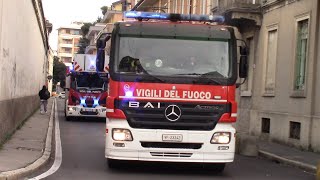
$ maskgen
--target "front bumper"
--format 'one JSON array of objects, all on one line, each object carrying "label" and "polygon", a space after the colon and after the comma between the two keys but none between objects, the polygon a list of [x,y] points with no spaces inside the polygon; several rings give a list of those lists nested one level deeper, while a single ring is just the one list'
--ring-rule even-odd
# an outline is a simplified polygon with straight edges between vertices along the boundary
[{"label": "front bumper", "polygon": [[[170,130],[148,129],[135,129],[131,128],[126,120],[113,120],[107,119],[107,131],[106,138],[105,157],[109,159],[126,160],[151,161],[176,162],[185,162],[208,163],[224,163],[233,162],[235,150],[235,130],[231,124],[223,123],[218,123],[215,129],[211,131],[201,131],[179,130]],[[173,148],[143,147],[142,142],[161,143],[163,143],[162,138],[164,134],[179,134],[183,136],[182,142],[177,143],[179,144],[183,143],[188,144],[201,144],[201,148],[194,148],[177,147]],[[118,141],[114,141],[112,137],[112,128],[121,128],[130,130],[134,140],[130,142]],[[210,142],[212,135],[216,132],[231,132],[231,141],[227,144],[211,144]],[[114,143],[123,143],[124,147],[116,147]],[[167,143],[175,143],[173,142],[164,142]]]},{"label": "front bumper", "polygon": [[95,117],[106,118],[106,108],[104,107],[99,106],[94,108],[87,108],[80,106],[67,106],[66,112],[66,116],[73,117]]}]

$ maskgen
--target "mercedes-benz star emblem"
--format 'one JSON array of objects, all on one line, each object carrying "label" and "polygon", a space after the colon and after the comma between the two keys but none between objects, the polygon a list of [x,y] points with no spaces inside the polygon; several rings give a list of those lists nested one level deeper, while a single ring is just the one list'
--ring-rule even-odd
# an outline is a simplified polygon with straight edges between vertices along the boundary
[{"label": "mercedes-benz star emblem", "polygon": [[176,105],[169,105],[165,110],[165,115],[166,119],[173,122],[178,120],[181,116],[181,109]]}]

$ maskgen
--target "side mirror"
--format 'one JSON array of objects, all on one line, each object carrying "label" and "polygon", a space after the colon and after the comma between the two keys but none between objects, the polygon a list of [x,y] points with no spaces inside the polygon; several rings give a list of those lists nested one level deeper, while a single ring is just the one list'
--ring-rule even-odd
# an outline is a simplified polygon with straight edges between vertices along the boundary
[{"label": "side mirror", "polygon": [[247,78],[248,74],[248,49],[245,47],[240,47],[240,56],[239,71],[239,77],[242,78]]},{"label": "side mirror", "polygon": [[71,89],[70,88],[71,80],[71,76],[67,76],[66,78],[65,85],[64,89],[67,90]]},{"label": "side mirror", "polygon": [[104,71],[105,55],[105,49],[104,49],[106,46],[106,42],[108,42],[111,38],[110,34],[102,34],[99,39],[98,39],[96,44],[97,46],[97,50],[96,65],[97,69],[99,72],[103,72]]}]

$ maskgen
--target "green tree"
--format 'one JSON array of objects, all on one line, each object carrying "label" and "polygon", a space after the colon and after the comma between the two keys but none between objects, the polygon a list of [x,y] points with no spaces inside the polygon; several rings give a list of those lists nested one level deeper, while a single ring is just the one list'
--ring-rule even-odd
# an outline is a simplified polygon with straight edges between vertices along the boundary
[{"label": "green tree", "polygon": [[82,38],[80,38],[79,45],[79,49],[77,53],[80,54],[85,54],[85,50],[88,45],[89,45],[89,41],[86,37],[87,33],[88,34],[90,27],[91,26],[95,23],[84,23],[84,24],[81,28]]},{"label": "green tree", "polygon": [[64,88],[66,74],[66,70],[67,68],[63,62],[59,61],[59,57],[55,56],[54,56],[53,73],[53,83],[55,87],[59,81],[62,88],[63,86]]},{"label": "green tree", "polygon": [[102,13],[104,16],[107,12],[109,8],[108,6],[104,6],[102,7],[101,8]]},{"label": "green tree", "polygon": [[79,49],[77,53],[78,54],[85,54],[86,47],[89,45],[89,40],[87,38],[83,37],[81,39],[80,37],[79,44]]},{"label": "green tree", "polygon": [[96,18],[98,19],[93,23],[94,25],[98,23],[102,22],[102,18],[100,16]]},{"label": "green tree", "polygon": [[84,23],[84,24],[81,28],[82,36],[85,37],[89,31],[91,25],[92,27],[93,23]]}]

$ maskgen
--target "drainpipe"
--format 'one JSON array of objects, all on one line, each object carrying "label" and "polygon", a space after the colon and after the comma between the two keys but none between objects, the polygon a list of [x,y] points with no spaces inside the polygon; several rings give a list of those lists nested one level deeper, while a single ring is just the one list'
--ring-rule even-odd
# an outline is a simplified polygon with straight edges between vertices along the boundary
[{"label": "drainpipe", "polygon": [[190,0],[189,14],[190,16],[192,14],[193,4],[193,0]]}]

